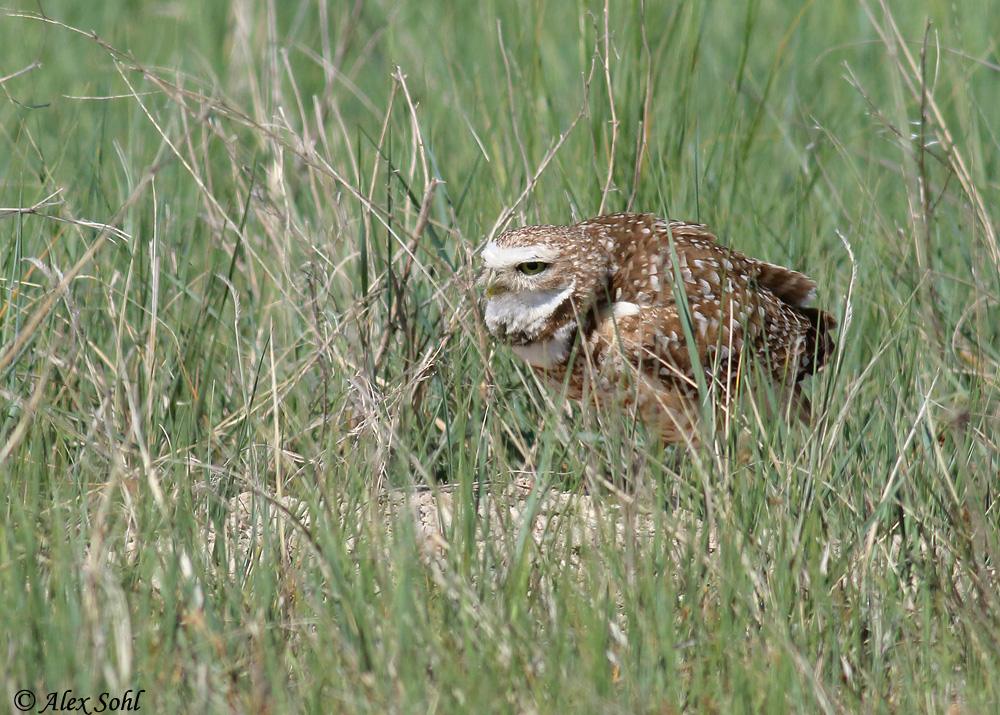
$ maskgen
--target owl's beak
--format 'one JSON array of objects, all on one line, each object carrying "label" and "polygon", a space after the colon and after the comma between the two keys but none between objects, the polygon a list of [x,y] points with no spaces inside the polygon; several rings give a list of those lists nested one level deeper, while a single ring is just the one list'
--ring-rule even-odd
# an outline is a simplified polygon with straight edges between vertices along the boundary
[{"label": "owl's beak", "polygon": [[488,300],[509,291],[507,287],[498,282],[495,271],[491,270],[486,270],[480,277],[477,283],[485,286],[485,294]]},{"label": "owl's beak", "polygon": [[487,285],[486,292],[487,299],[491,299],[503,293],[507,292],[507,289],[503,286],[493,281],[489,281]]}]

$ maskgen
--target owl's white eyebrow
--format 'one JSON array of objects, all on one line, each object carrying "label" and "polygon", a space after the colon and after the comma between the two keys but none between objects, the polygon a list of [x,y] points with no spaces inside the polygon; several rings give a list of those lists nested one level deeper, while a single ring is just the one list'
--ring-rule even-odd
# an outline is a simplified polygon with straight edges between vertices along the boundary
[{"label": "owl's white eyebrow", "polygon": [[491,241],[484,248],[482,252],[482,258],[485,266],[489,268],[498,268],[515,265],[522,263],[535,261],[542,262],[551,262],[559,253],[553,249],[542,245],[509,247],[502,247]]}]

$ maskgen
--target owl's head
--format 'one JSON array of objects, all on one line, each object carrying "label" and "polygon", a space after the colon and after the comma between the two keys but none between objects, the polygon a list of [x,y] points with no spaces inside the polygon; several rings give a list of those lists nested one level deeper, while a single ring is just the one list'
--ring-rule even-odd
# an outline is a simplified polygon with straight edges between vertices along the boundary
[{"label": "owl's head", "polygon": [[524,345],[547,337],[564,324],[589,310],[605,284],[609,266],[609,252],[597,236],[592,236],[583,226],[528,226],[507,231],[488,243],[482,251],[483,270],[477,284],[484,288],[487,301],[485,318],[487,327],[494,336],[516,345]]}]

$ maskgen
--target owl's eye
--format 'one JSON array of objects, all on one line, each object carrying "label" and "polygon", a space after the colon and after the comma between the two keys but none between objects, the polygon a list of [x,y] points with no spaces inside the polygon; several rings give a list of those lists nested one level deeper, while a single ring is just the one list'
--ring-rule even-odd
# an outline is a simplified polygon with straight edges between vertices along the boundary
[{"label": "owl's eye", "polygon": [[522,273],[530,276],[539,274],[548,268],[549,264],[537,261],[530,261],[522,263],[517,266],[517,269]]}]

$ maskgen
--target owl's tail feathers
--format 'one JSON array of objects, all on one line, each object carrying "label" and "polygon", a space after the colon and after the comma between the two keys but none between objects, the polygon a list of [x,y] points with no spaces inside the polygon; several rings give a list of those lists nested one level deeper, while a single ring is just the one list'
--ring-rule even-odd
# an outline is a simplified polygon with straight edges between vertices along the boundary
[{"label": "owl's tail feathers", "polygon": [[797,309],[809,322],[809,327],[805,335],[806,341],[805,352],[799,377],[800,381],[808,375],[813,374],[825,364],[828,355],[833,352],[834,344],[831,333],[835,330],[838,324],[836,318],[828,312],[815,308],[801,307]]},{"label": "owl's tail feathers", "polygon": [[763,262],[757,262],[755,266],[755,278],[758,285],[767,289],[782,301],[796,308],[804,308],[816,295],[816,282],[799,272],[774,264]]}]

